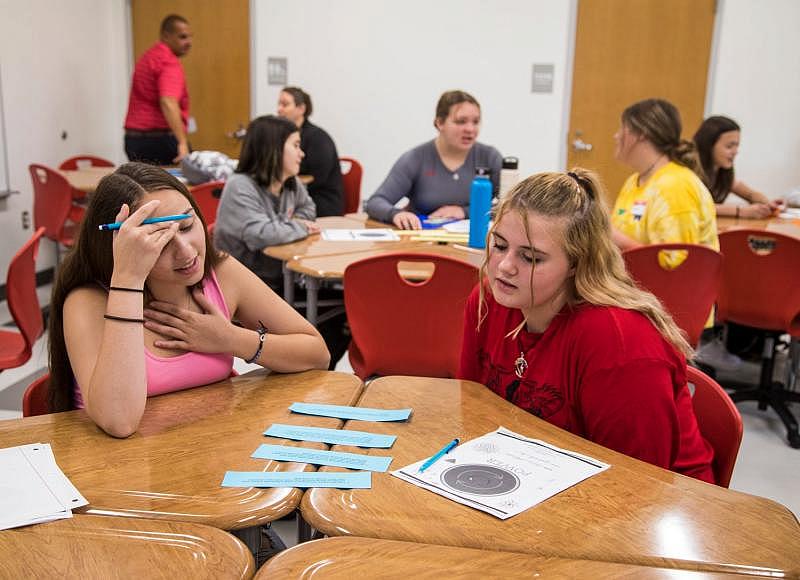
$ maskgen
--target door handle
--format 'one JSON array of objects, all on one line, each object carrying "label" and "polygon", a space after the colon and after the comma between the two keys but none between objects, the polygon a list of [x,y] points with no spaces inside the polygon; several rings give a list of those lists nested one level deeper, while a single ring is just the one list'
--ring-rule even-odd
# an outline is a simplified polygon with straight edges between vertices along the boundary
[{"label": "door handle", "polygon": [[238,140],[243,140],[247,132],[245,127],[241,123],[238,128],[234,131],[226,133],[226,137],[231,138]]},{"label": "door handle", "polygon": [[593,149],[593,145],[589,143],[584,142],[581,138],[576,138],[572,143],[573,149],[576,151],[590,151]]}]

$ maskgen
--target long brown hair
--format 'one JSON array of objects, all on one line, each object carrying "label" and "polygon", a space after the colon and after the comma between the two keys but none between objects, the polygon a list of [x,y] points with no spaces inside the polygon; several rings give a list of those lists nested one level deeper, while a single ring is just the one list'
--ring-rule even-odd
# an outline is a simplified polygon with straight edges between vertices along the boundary
[{"label": "long brown hair", "polygon": [[723,133],[734,131],[740,131],[739,125],[732,119],[722,116],[713,116],[704,120],[698,129],[693,138],[698,150],[700,161],[704,171],[701,177],[711,193],[716,203],[722,203],[731,191],[735,176],[733,167],[714,170],[713,149],[719,139]]},{"label": "long brown hair", "polygon": [[637,102],[625,109],[622,114],[622,123],[636,134],[644,137],[660,152],[667,155],[669,159],[692,170],[702,179],[704,174],[694,142],[681,138],[682,124],[679,110],[671,103],[663,99],[652,98]]},{"label": "long brown hair", "polygon": [[[529,211],[546,217],[565,220],[563,245],[571,266],[576,272],[568,280],[570,286],[567,290],[569,304],[587,303],[605,306],[613,306],[640,312],[649,319],[665,339],[681,352],[690,357],[692,350],[683,334],[655,296],[637,287],[627,272],[619,250],[612,240],[608,213],[603,201],[605,191],[595,172],[576,167],[568,173],[540,173],[523,180],[500,201],[495,211],[494,224],[489,233],[491,238],[497,225],[507,213],[516,212],[521,218],[528,241],[532,247],[528,218]],[[486,317],[485,287],[480,285],[478,327]],[[484,260],[480,270],[480,280],[485,279],[491,248],[488,243]],[[533,303],[535,265],[531,270],[530,286]],[[510,334],[515,335],[524,327],[524,322]]]},{"label": "long brown hair", "polygon": [[126,163],[102,179],[91,197],[74,246],[66,256],[59,268],[52,292],[49,323],[49,365],[50,369],[49,406],[51,413],[71,409],[74,386],[74,378],[66,347],[63,324],[63,307],[67,297],[75,289],[96,284],[105,289],[109,288],[114,267],[113,256],[113,235],[109,232],[99,230],[99,225],[114,222],[122,205],[127,203],[133,212],[142,202],[147,193],[164,190],[176,190],[188,200],[204,227],[206,248],[206,259],[204,265],[204,279],[223,257],[214,250],[208,235],[205,221],[195,201],[183,183],[162,169],[142,163]]}]

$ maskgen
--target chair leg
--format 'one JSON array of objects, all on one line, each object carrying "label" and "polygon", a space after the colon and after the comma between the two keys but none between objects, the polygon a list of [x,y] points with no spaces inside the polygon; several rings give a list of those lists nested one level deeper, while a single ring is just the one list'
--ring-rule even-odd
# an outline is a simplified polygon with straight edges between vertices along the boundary
[{"label": "chair leg", "polygon": [[762,389],[764,396],[759,399],[758,410],[767,410],[769,397],[766,394],[774,389],[773,381],[776,340],[772,335],[766,335],[764,341],[764,345],[759,385],[768,387]]},{"label": "chair leg", "polygon": [[745,401],[757,401],[759,410],[766,410],[769,406],[774,409],[785,426],[787,431],[787,439],[791,448],[800,448],[800,433],[798,429],[798,423],[788,406],[787,402],[800,402],[800,393],[788,389],[780,382],[773,381],[773,376],[777,335],[767,334],[765,340],[759,386],[735,391],[729,394],[734,403]]}]

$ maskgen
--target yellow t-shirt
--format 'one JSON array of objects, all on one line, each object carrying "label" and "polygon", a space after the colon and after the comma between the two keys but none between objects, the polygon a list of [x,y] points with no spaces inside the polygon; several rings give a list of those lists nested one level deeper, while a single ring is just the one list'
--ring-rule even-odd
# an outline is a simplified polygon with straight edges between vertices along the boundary
[{"label": "yellow t-shirt", "polygon": [[[617,198],[611,218],[613,226],[621,232],[642,244],[683,243],[703,245],[719,251],[715,204],[709,191],[693,171],[686,167],[671,161],[655,172],[643,185],[637,185],[638,174],[631,175],[624,184]],[[659,262],[663,268],[676,268],[686,259],[686,251],[660,252]],[[705,328],[713,326],[713,306]]]},{"label": "yellow t-shirt", "polygon": [[707,188],[692,170],[676,163],[670,162],[656,171],[643,185],[637,185],[638,174],[631,175],[626,181],[617,198],[611,218],[613,226],[621,232],[642,244],[675,243],[684,243],[704,245],[719,251],[715,204]]}]

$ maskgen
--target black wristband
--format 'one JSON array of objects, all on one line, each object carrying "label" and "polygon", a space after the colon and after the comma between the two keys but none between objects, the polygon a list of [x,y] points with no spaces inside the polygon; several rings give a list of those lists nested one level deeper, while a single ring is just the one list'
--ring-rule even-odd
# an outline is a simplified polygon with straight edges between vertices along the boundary
[{"label": "black wristband", "polygon": [[122,291],[129,292],[144,293],[144,289],[133,288],[125,287],[109,286],[109,291]]},{"label": "black wristband", "polygon": [[106,314],[104,314],[104,318],[110,320],[123,322],[138,323],[142,324],[145,322],[143,318],[134,318],[122,317]]},{"label": "black wristband", "polygon": [[251,364],[256,362],[260,356],[262,352],[265,339],[268,330],[264,327],[263,323],[259,320],[259,326],[256,330],[259,335],[259,344],[257,349],[254,355],[250,358],[245,360],[246,363]]}]

